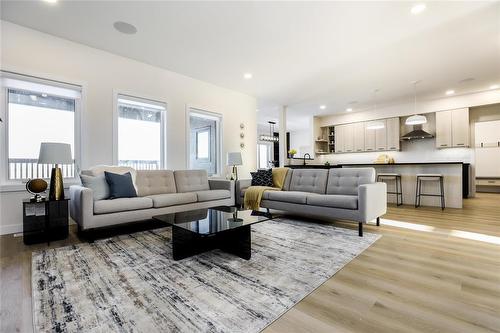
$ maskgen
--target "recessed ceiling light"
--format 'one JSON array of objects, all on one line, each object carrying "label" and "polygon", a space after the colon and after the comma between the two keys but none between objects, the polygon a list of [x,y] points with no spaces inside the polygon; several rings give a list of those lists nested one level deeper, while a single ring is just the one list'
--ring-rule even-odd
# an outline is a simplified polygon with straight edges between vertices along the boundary
[{"label": "recessed ceiling light", "polygon": [[446,93],[446,95],[451,95],[455,94],[455,91],[453,90],[447,90]]},{"label": "recessed ceiling light", "polygon": [[113,23],[113,27],[118,31],[124,34],[129,34],[129,35],[137,33],[137,28],[133,25],[126,22],[120,21],[116,21],[118,22]]},{"label": "recessed ceiling light", "polygon": [[31,100],[36,101],[37,101],[37,96],[35,95],[30,95]]},{"label": "recessed ceiling light", "polygon": [[318,107],[322,110],[326,109],[326,105],[321,105]]},{"label": "recessed ceiling light", "polygon": [[417,15],[423,12],[426,8],[426,4],[424,3],[417,3],[419,4],[415,4],[411,9],[411,13],[414,15]]},{"label": "recessed ceiling light", "polygon": [[48,3],[53,4],[57,3],[58,0],[43,0],[43,1]]},{"label": "recessed ceiling light", "polygon": [[243,77],[245,78],[243,79],[250,79],[254,76],[250,73],[244,73]]},{"label": "recessed ceiling light", "polygon": [[347,108],[346,111],[348,112],[350,112],[354,109],[350,108]]},{"label": "recessed ceiling light", "polygon": [[500,86],[495,84],[496,85],[492,85],[488,88],[493,89],[498,89]]}]

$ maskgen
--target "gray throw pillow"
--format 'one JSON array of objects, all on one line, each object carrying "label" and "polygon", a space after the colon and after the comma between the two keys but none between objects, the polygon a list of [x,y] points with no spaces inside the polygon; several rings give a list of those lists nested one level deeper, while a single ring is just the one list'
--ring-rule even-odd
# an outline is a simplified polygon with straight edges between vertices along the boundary
[{"label": "gray throw pillow", "polygon": [[124,198],[137,197],[137,195],[132,179],[131,173],[129,172],[122,174],[117,174],[105,171],[104,170],[104,175],[107,183],[108,183],[110,190],[110,199],[120,198]]},{"label": "gray throw pillow", "polygon": [[110,195],[110,191],[109,186],[104,176],[90,176],[81,174],[80,177],[83,187],[90,188],[93,192],[93,200],[99,200],[108,199]]}]

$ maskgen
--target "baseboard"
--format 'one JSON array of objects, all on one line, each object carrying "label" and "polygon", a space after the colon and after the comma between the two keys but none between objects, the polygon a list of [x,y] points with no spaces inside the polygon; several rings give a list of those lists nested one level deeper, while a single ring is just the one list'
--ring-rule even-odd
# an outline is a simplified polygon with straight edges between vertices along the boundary
[{"label": "baseboard", "polygon": [[11,234],[18,233],[23,231],[23,225],[21,224],[9,224],[11,225],[6,225],[0,226],[0,235],[6,235]]}]

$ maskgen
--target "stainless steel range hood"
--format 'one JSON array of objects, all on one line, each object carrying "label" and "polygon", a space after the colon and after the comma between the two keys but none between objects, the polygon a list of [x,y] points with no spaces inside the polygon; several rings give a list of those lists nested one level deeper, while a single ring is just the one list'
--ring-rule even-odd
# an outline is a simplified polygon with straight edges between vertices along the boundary
[{"label": "stainless steel range hood", "polygon": [[413,130],[406,134],[401,137],[401,140],[405,140],[407,141],[425,139],[432,138],[435,136],[427,132],[422,129],[422,125],[413,125]]}]

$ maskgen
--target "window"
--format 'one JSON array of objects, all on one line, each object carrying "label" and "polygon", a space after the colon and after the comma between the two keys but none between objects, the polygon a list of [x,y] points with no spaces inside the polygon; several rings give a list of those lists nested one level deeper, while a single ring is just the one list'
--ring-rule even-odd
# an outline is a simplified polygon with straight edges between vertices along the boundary
[{"label": "window", "polygon": [[[81,87],[9,73],[2,72],[3,94],[7,108],[6,117],[7,129],[6,134],[6,145],[3,149],[7,156],[6,172],[2,178],[8,180],[25,180],[29,178],[49,178],[53,165],[41,165],[37,164],[40,146],[42,142],[56,142],[70,144],[74,160],[77,153],[76,136],[78,125],[78,119],[77,115],[80,104],[81,92]],[[70,178],[75,177],[75,162],[70,165],[61,165],[63,177]]]},{"label": "window", "polygon": [[197,131],[196,134],[196,156],[197,160],[209,160],[210,156],[210,127],[206,128],[208,129],[202,129]]},{"label": "window", "polygon": [[220,174],[221,142],[220,136],[221,130],[221,116],[217,114],[191,108],[189,112],[189,169],[206,169],[209,176]]},{"label": "window", "polygon": [[258,168],[261,169],[266,169],[270,167],[271,155],[271,145],[269,144],[260,144],[259,142],[258,147],[258,153],[257,151],[258,157],[257,155],[258,161]]},{"label": "window", "polygon": [[157,170],[165,167],[165,134],[166,104],[164,103],[119,94],[117,98],[118,117],[117,124],[117,156],[118,164],[124,166],[129,166],[139,170]]}]

